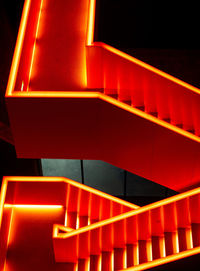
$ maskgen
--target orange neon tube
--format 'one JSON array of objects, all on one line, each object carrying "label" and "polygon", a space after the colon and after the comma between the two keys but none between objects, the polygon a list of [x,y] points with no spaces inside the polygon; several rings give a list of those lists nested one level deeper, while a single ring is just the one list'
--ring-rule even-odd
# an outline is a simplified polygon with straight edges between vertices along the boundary
[{"label": "orange neon tube", "polygon": [[88,25],[87,32],[87,36],[86,45],[90,46],[91,45],[93,44],[94,34],[95,18],[95,12],[96,4],[96,0],[90,0],[89,8]]},{"label": "orange neon tube", "polygon": [[14,89],[14,85],[16,80],[17,72],[17,71],[19,64],[22,48],[23,43],[24,39],[27,22],[28,16],[29,11],[30,7],[31,0],[25,0],[20,26],[14,53],[12,64],[9,77],[6,93],[6,96],[11,96]]},{"label": "orange neon tube", "polygon": [[[109,45],[105,44],[101,42],[97,42],[93,43],[94,36],[95,14],[96,0],[90,0],[89,8],[88,23],[86,39],[86,45],[92,46],[90,45],[100,46],[105,49],[109,51],[142,67],[149,70],[178,84],[190,90],[199,94],[200,90],[197,88],[188,84],[183,81],[178,79],[147,64]],[[30,5],[31,0],[26,0],[25,3],[22,16],[18,37],[14,54],[13,61],[9,78],[8,86],[7,87],[6,96],[12,95],[14,84],[16,77],[20,56],[21,51],[24,38],[27,21]],[[65,93],[57,91],[59,92],[54,92],[55,97]],[[39,26],[39,21],[38,19],[36,34],[37,34]],[[27,96],[27,92],[23,92],[23,95],[19,96]],[[35,96],[40,93],[36,91]],[[41,6],[43,1],[41,0]],[[31,94],[32,95],[34,91],[32,91]],[[41,14],[41,8],[40,11]]]},{"label": "orange neon tube", "polygon": [[34,204],[36,205],[26,204],[4,204],[4,208],[9,208],[24,209],[60,209],[64,207],[61,205],[38,205]]},{"label": "orange neon tube", "polygon": [[[122,204],[125,206],[136,209],[140,207],[136,205],[117,198],[95,189],[77,182],[64,177],[40,177],[42,178],[36,177],[29,177],[23,176],[17,177],[8,176],[3,178],[4,187],[2,184],[2,193],[5,197],[1,197],[2,202],[2,206],[5,198],[6,192],[7,182],[34,182],[38,183],[43,182],[65,182],[72,185],[76,187],[95,194],[106,199],[108,199],[120,204]],[[15,204],[17,205],[8,204],[3,204],[7,206],[6,208],[16,207],[18,208],[27,206],[27,208],[33,206],[32,208],[37,207],[41,208],[45,207],[50,208],[54,206],[55,208],[59,208],[62,206],[60,205],[39,205]]]}]

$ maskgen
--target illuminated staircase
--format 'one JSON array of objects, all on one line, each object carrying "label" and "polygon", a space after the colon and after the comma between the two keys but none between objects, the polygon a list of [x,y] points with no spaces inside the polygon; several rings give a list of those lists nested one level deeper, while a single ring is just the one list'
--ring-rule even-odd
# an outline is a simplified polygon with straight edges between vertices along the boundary
[{"label": "illuminated staircase", "polygon": [[[94,225],[98,222],[127,213],[140,207],[138,206],[114,197],[66,178],[58,177],[4,177],[0,195],[0,271],[5,271],[10,270],[10,265],[14,271],[19,270],[58,270],[59,264],[55,262],[53,248],[52,236],[64,231],[72,232],[78,229],[84,229],[85,226]],[[69,266],[66,264],[60,271],[66,270],[71,271]],[[70,251],[72,252],[71,256],[73,257],[73,248],[75,243],[72,241]]]},{"label": "illuminated staircase", "polygon": [[[101,42],[94,42],[95,10],[95,0],[54,1],[50,0],[25,0],[22,18],[6,94],[9,115],[17,153],[20,158],[49,158],[96,159],[105,161],[178,191],[188,190],[199,186],[200,174],[200,90],[110,46]],[[94,202],[94,207],[98,206],[99,217],[91,218],[87,208],[88,201],[79,206],[78,199],[84,202],[89,194],[80,193],[74,188],[69,188],[70,194],[63,225],[55,224],[53,234],[54,250],[57,263],[55,269],[63,262],[62,270],[89,271],[138,270],[159,270],[160,266],[171,269],[170,264],[175,264],[175,271],[180,262],[195,261],[200,251],[199,188],[157,203],[131,211],[126,209],[112,212],[108,202],[103,200],[102,207]],[[76,215],[80,212],[84,213],[80,216]]]},{"label": "illuminated staircase", "polygon": [[[57,262],[74,262],[74,266],[78,265],[78,270],[101,270],[105,271],[124,270],[144,270],[164,265],[173,262],[175,263],[193,255],[200,254],[200,219],[198,215],[200,211],[200,188],[184,193],[138,209],[85,227],[81,229],[69,232],[63,227],[55,224],[54,235],[54,245],[55,257]],[[62,230],[59,234],[59,229]]]},{"label": "illuminated staircase", "polygon": [[[199,166],[200,160],[200,93],[198,89],[120,51],[106,44],[94,41],[95,9],[95,0],[83,0],[80,6],[80,0],[68,1],[60,0],[55,3],[51,0],[26,0],[25,3],[17,42],[6,93],[7,106],[17,154],[20,158],[54,158],[102,160],[141,176],[177,191],[181,191],[199,186],[200,172]],[[71,10],[76,10],[75,15]]]},{"label": "illuminated staircase", "polygon": [[0,270],[14,270],[40,270],[65,271],[104,271],[127,270],[188,270],[192,263],[193,268],[198,268],[200,256],[200,188],[195,189],[146,206],[140,207],[68,179],[60,177],[4,177],[0,197],[0,245],[1,249],[0,258]]}]

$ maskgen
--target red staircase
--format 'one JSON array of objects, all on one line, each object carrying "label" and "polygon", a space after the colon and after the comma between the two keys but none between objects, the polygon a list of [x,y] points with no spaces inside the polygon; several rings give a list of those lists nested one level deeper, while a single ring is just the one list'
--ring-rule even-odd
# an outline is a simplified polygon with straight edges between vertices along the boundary
[{"label": "red staircase", "polygon": [[107,271],[122,270],[144,270],[168,264],[171,262],[175,262],[200,253],[200,219],[198,215],[200,211],[200,188],[160,201],[138,209],[85,227],[81,229],[69,232],[62,227],[62,232],[58,232],[59,226],[56,226],[57,230],[54,233],[54,248],[56,261],[61,262],[71,262],[78,263],[78,270],[103,270]]},{"label": "red staircase", "polygon": [[[56,270],[60,265],[55,263],[53,248],[52,235],[67,231],[69,232],[79,229],[84,229],[85,226],[94,225],[98,222],[126,213],[139,207],[135,205],[116,198],[94,189],[65,178],[57,177],[4,177],[0,197],[0,271],[17,270]],[[70,250],[73,252],[74,245],[72,242]],[[66,269],[66,263],[61,271],[72,269]]]},{"label": "red staircase", "polygon": [[0,245],[1,249],[0,258],[0,270],[44,270],[61,271],[100,270],[104,271],[125,270],[180,270],[188,270],[189,266],[197,267],[200,255],[200,220],[199,216],[200,208],[200,189],[198,188],[146,206],[140,208],[137,206],[65,178],[55,177],[4,177],[0,197]]},{"label": "red staircase", "polygon": [[[54,1],[50,0],[25,0],[23,13],[7,89],[6,96],[12,131],[18,156],[25,158],[58,158],[81,159],[100,159],[178,191],[188,190],[199,186],[200,172],[200,90],[104,43],[94,42],[95,10],[95,0]],[[62,262],[66,268],[66,262],[72,262],[67,270],[139,270],[167,270],[178,266],[198,260],[199,250],[199,188],[157,203],[127,213],[127,209],[111,213],[110,203],[103,199],[98,218],[89,218],[91,214],[87,213],[87,202],[79,206],[78,198],[88,198],[88,193],[84,193],[70,186],[70,197],[76,202],[69,200],[64,222],[55,219],[54,223],[63,225],[54,227],[54,250],[57,261]],[[85,214],[78,219],[78,207]],[[56,264],[52,271],[62,265]],[[96,202],[93,206],[100,206]]]},{"label": "red staircase", "polygon": [[159,183],[177,191],[188,189],[199,186],[200,171],[199,167],[200,157],[199,136],[200,132],[199,89],[189,85],[128,55],[100,42],[93,42],[95,19],[95,0],[69,1],[60,0],[55,3],[50,0],[26,0],[24,7],[20,28],[6,94],[8,109],[17,155],[23,158],[57,158],[80,159],[96,159],[102,160]]}]

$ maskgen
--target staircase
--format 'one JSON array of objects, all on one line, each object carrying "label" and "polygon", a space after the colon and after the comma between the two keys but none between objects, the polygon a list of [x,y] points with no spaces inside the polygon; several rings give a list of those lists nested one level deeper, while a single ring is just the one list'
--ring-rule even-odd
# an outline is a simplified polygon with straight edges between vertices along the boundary
[{"label": "staircase", "polygon": [[89,23],[86,42],[87,54],[87,83],[89,89],[96,89],[103,92],[104,94],[112,97],[117,100],[155,117],[160,120],[170,124],[199,137],[200,133],[199,127],[200,123],[197,116],[199,112],[197,106],[198,108],[200,90],[199,89],[184,82],[143,62],[123,52],[104,43],[94,41],[95,13],[95,4],[96,0],[92,0],[90,4]]},{"label": "staircase", "polygon": [[61,232],[58,231],[59,225],[53,237],[55,257],[57,262],[70,262],[78,266],[78,270],[101,270],[105,271],[124,270],[144,270],[163,265],[167,263],[180,260],[200,252],[200,219],[197,215],[200,211],[200,188],[166,199],[109,219],[69,232],[63,226]]},{"label": "staircase", "polygon": [[[108,45],[99,42],[95,42],[87,46],[88,56],[88,87],[92,89],[97,89],[104,94],[126,104],[127,110],[131,110],[131,107],[147,114],[143,114],[147,119],[149,115],[154,117],[155,122],[179,132],[199,142],[199,137],[200,133],[199,126],[198,110],[199,96],[200,90],[171,76]],[[92,76],[94,72],[98,75],[96,77]]]},{"label": "staircase", "polygon": [[[26,0],[24,7],[20,28],[6,93],[6,99],[17,155],[22,158],[38,158],[99,159],[161,184],[177,191],[181,191],[199,186],[200,172],[199,168],[200,156],[200,100],[199,89],[192,86],[126,54],[106,44],[99,42],[94,42],[95,10],[95,0],[76,1],[69,2],[60,0],[55,3],[51,0]],[[75,16],[71,15],[75,9]]]},{"label": "staircase", "polygon": [[[57,270],[59,264],[55,263],[53,250],[52,233],[56,235],[65,232],[71,232],[99,222],[128,212],[139,208],[139,206],[132,204],[76,182],[62,177],[18,177],[4,177],[1,190],[0,197],[0,271],[8,270],[11,265],[13,270],[42,270],[46,269]],[[60,271],[68,270],[66,266]],[[73,242],[72,244],[72,252],[73,250]]]},{"label": "staircase", "polygon": [[[16,150],[19,157],[32,158],[100,159],[178,191],[188,190],[199,186],[200,174],[200,90],[110,46],[101,42],[94,42],[95,12],[95,0],[76,1],[26,0],[25,4],[6,94],[7,103]],[[200,250],[199,188],[136,210],[131,206],[121,207],[106,199],[91,196],[86,192],[70,186],[65,216],[64,225],[55,224],[53,234],[54,250],[56,261],[69,267],[65,270],[100,270],[104,271],[125,270],[164,270],[174,263],[176,271],[179,262],[191,262],[198,257]],[[95,211],[88,212],[87,205],[80,204],[83,200],[88,204],[90,196]]]},{"label": "staircase", "polygon": [[[66,197],[65,202],[66,200],[65,223],[63,228],[67,227],[68,231],[72,231],[95,223],[121,214],[139,208],[138,206],[116,198],[96,190],[69,180],[67,182],[65,179],[66,186],[65,191],[66,189]],[[55,227],[55,232],[57,229]]]}]

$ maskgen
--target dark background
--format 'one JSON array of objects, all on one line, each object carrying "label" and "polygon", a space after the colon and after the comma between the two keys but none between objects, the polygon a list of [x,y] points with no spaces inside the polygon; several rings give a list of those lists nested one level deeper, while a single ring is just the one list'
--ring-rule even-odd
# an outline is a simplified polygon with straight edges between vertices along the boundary
[{"label": "dark background", "polygon": [[[95,40],[102,41],[128,53],[195,86],[200,87],[199,73],[200,61],[200,42],[198,37],[199,31],[198,9],[197,5],[198,1],[192,1],[186,2],[171,0],[166,1],[148,0],[144,1],[126,0],[97,0],[96,25]],[[16,40],[23,4],[23,0],[1,0],[0,3],[0,179],[6,175],[26,175],[65,176],[94,187],[106,192],[126,199],[142,205],[173,195],[175,192],[118,168],[100,161],[85,161],[81,164],[81,160],[58,160],[44,159],[40,160],[32,159],[17,159],[15,151],[7,113],[4,98],[12,57]]]},{"label": "dark background", "polygon": [[129,54],[193,85],[200,88],[200,82],[199,78],[200,70],[200,50],[199,27],[200,29],[198,2],[193,0],[189,1],[170,0],[166,1],[152,0],[97,0],[97,19],[95,39],[102,41],[128,53]]}]

